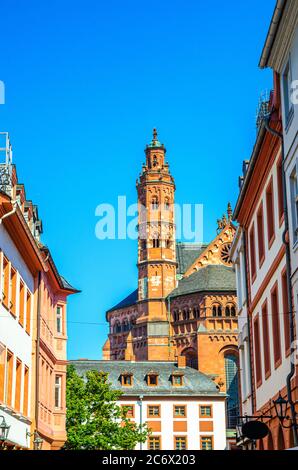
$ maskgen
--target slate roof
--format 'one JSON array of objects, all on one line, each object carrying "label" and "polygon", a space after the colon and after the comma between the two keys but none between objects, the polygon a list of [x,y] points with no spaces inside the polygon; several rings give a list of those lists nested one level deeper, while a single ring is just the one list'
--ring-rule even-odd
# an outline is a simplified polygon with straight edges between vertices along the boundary
[{"label": "slate roof", "polygon": [[195,261],[202,252],[207,248],[208,244],[189,243],[185,243],[177,242],[176,245],[176,253],[178,266],[177,269],[177,274],[184,274],[187,270]]},{"label": "slate roof", "polygon": [[[69,364],[74,366],[80,376],[84,376],[87,371],[94,370],[105,372],[109,374],[109,379],[113,389],[121,390],[125,396],[147,395],[154,396],[207,396],[225,397],[224,393],[219,392],[213,380],[208,376],[195,369],[189,367],[183,368],[178,368],[177,363],[173,362],[153,361],[140,362],[120,361],[85,360],[77,360],[69,361]],[[184,375],[184,385],[180,387],[173,386],[171,380],[171,375],[180,372]],[[121,373],[131,373],[133,376],[133,385],[129,387],[122,386],[120,380]],[[146,377],[151,371],[158,372],[158,385],[153,387],[147,385]]]},{"label": "slate roof", "polygon": [[170,297],[176,297],[182,295],[198,292],[207,292],[218,291],[216,292],[236,291],[236,284],[235,273],[233,268],[222,265],[210,265],[200,268],[199,270],[188,277],[180,280],[178,284],[178,287],[171,292]]},{"label": "slate roof", "polygon": [[133,305],[137,302],[138,298],[138,289],[135,290],[125,298],[117,304],[108,310],[107,312],[115,310]]}]

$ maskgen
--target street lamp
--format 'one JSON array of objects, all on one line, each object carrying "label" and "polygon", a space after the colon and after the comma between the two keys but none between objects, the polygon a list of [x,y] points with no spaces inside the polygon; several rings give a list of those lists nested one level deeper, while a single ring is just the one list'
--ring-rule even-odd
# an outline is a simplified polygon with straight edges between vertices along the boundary
[{"label": "street lamp", "polygon": [[7,440],[10,428],[10,427],[6,422],[4,416],[1,415],[0,418],[2,418],[2,420],[0,424],[0,441],[2,445],[3,447],[4,445],[6,440]]},{"label": "street lamp", "polygon": [[[283,398],[279,392],[279,396],[276,401],[275,399],[273,402],[277,417],[281,422],[282,426],[285,419],[289,419],[289,417],[287,414],[288,401]],[[288,426],[291,427],[293,426]]]},{"label": "street lamp", "polygon": [[33,450],[42,450],[43,440],[40,436],[37,431],[35,431],[32,433],[30,433],[27,429],[26,433],[26,437],[34,437],[33,442]]}]

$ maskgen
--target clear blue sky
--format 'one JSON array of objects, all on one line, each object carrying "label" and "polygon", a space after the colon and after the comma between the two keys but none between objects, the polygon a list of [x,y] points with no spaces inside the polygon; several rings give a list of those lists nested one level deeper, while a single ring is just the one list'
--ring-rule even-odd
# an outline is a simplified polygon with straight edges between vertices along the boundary
[{"label": "clear blue sky", "polygon": [[238,181],[243,159],[249,158],[255,137],[255,112],[260,92],[273,86],[271,72],[258,70],[258,61],[276,0],[227,1],[177,0],[142,1],[138,0],[26,1],[11,0],[1,4],[1,57],[0,79],[6,83],[6,104],[0,107],[0,130],[10,131],[19,180],[25,183],[27,196],[37,204],[44,224],[43,242],[49,246],[60,272],[83,293],[70,298],[68,312],[69,358],[100,358],[102,345],[106,337],[105,311],[136,287],[137,277],[136,264],[137,246],[135,241],[98,241],[95,236],[95,207],[102,202],[116,203],[118,195],[126,195],[130,203],[136,200],[135,182],[144,160],[144,146],[151,138],[152,127],[157,126],[161,141],[167,146],[167,155],[177,186],[176,201],[182,203],[204,203],[204,240],[211,240],[215,236],[216,219],[221,216],[229,199],[234,205],[238,191]]}]

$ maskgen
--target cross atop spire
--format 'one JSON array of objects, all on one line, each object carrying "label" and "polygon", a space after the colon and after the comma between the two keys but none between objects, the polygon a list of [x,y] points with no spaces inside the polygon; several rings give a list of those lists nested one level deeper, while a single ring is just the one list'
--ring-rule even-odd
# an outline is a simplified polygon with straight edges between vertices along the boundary
[{"label": "cross atop spire", "polygon": [[157,134],[158,136],[157,129],[155,128],[153,128],[153,141],[156,142],[157,140]]}]

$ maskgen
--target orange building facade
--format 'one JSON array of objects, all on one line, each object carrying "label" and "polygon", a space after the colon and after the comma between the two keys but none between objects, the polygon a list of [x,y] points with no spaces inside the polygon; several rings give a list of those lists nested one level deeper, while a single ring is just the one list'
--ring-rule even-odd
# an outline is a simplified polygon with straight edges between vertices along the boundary
[{"label": "orange building facade", "polygon": [[213,241],[207,244],[188,243],[176,243],[174,202],[175,184],[165,157],[166,149],[157,139],[157,134],[154,129],[153,140],[145,149],[146,159],[137,185],[139,212],[138,267],[138,288],[122,301],[107,312],[107,320],[110,326],[109,336],[103,348],[103,360],[172,361],[184,355],[188,365],[212,376],[221,391],[230,392],[233,396],[230,401],[230,428],[234,428],[234,418],[238,409],[238,383],[237,379],[238,359],[237,341],[238,335],[235,276],[229,256],[229,251],[235,232],[231,219],[232,212],[229,204],[227,213],[218,222],[217,235]]},{"label": "orange building facade", "polygon": [[37,438],[42,440],[42,449],[60,449],[66,440],[65,421],[66,410],[65,397],[66,369],[66,344],[67,340],[66,321],[66,310],[67,296],[76,292],[58,272],[48,248],[41,243],[42,223],[38,216],[38,209],[32,202],[27,200],[24,186],[18,182],[16,167],[12,164],[10,138],[5,133],[5,161],[0,163],[0,268],[1,272],[0,333],[0,415],[10,427],[8,437],[3,446],[10,449],[34,449],[37,445]]}]

